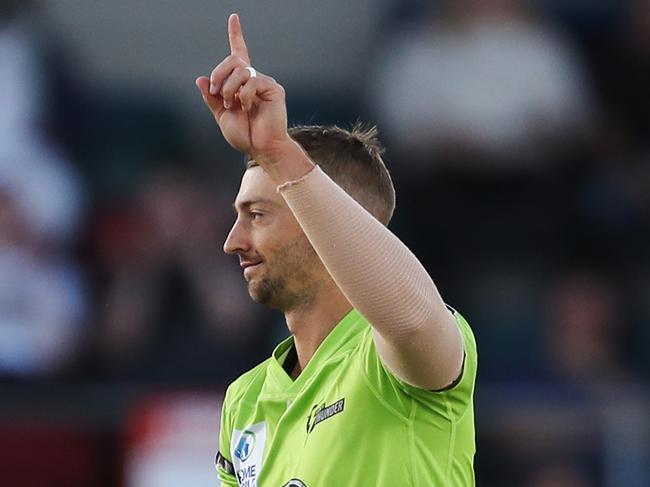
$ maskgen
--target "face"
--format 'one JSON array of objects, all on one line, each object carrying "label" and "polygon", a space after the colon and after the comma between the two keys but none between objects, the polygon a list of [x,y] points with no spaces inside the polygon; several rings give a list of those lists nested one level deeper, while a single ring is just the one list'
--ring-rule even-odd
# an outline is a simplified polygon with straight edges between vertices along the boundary
[{"label": "face", "polygon": [[309,304],[317,293],[325,277],[326,272],[322,264],[287,205],[277,191],[274,183],[261,167],[252,167],[244,173],[239,192],[233,205],[237,215],[236,220],[224,244],[224,252],[238,255],[245,279],[248,284],[249,293],[254,300],[262,304],[285,311],[298,308]]}]

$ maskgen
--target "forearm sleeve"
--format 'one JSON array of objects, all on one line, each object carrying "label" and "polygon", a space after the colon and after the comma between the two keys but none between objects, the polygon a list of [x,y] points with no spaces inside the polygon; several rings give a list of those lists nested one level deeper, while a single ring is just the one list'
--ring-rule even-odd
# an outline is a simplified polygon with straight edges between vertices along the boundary
[{"label": "forearm sleeve", "polygon": [[278,189],[294,214],[309,240],[335,282],[355,308],[359,310],[380,334],[387,339],[397,339],[408,336],[432,321],[445,307],[431,278],[416,257],[392,232],[376,219],[325,174],[318,166],[301,179],[283,184]]}]

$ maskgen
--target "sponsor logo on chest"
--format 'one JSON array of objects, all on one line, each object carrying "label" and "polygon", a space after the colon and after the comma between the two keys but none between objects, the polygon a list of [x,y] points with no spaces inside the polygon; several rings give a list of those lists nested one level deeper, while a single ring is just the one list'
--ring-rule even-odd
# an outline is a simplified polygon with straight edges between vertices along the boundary
[{"label": "sponsor logo on chest", "polygon": [[289,482],[282,486],[283,487],[307,487],[301,480],[297,479],[293,479],[289,481]]},{"label": "sponsor logo on chest", "polygon": [[327,406],[323,403],[313,406],[310,415],[308,416],[306,428],[308,434],[311,433],[316,425],[340,413],[344,410],[345,400],[346,399],[342,398]]},{"label": "sponsor logo on chest", "polygon": [[258,487],[257,480],[259,477],[262,466],[263,453],[267,437],[266,421],[254,424],[249,425],[242,430],[234,429],[231,440],[231,453],[238,483],[240,487]]}]

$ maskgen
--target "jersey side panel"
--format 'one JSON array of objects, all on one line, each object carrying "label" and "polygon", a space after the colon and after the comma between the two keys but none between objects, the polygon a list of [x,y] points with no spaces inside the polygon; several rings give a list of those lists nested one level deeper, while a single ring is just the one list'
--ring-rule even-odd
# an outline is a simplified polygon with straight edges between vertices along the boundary
[{"label": "jersey side panel", "polygon": [[364,371],[372,387],[377,391],[378,401],[397,414],[408,417],[411,422],[411,448],[413,456],[412,468],[415,485],[455,487],[474,486],[473,461],[475,450],[475,436],[473,416],[473,396],[477,365],[477,353],[476,344],[472,331],[465,319],[459,313],[453,312],[463,338],[465,353],[465,361],[459,382],[453,387],[447,390],[438,392],[424,390],[410,385],[395,377],[383,364],[376,349],[371,332],[365,339],[365,349],[362,354]]}]

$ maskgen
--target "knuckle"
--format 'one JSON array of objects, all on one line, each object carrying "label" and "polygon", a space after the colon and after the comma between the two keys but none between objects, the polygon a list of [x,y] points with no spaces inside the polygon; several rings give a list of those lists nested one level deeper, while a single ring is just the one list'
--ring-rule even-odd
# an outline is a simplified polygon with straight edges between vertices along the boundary
[{"label": "knuckle", "polygon": [[234,54],[232,54],[228,56],[228,58],[229,62],[235,65],[240,66],[245,66],[246,64],[244,60],[240,57]]},{"label": "knuckle", "polygon": [[229,98],[234,94],[234,90],[231,84],[229,83],[225,83],[222,88],[222,96],[225,98]]},{"label": "knuckle", "polygon": [[242,87],[242,88],[239,95],[241,99],[248,99],[252,97],[253,96],[255,92],[255,88],[249,83]]},{"label": "knuckle", "polygon": [[228,56],[225,58],[220,62],[219,62],[215,68],[215,71],[220,69],[224,69],[229,63],[230,62],[229,60],[230,56]]}]

